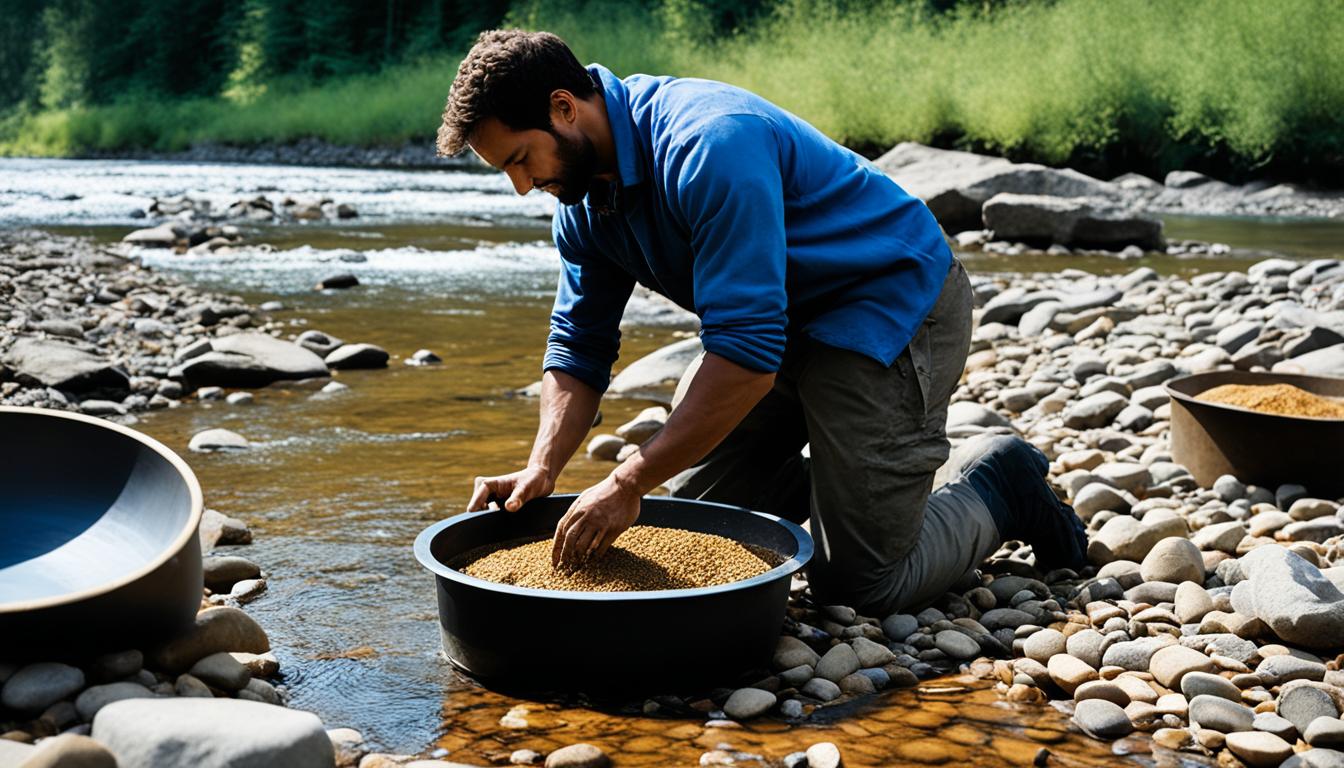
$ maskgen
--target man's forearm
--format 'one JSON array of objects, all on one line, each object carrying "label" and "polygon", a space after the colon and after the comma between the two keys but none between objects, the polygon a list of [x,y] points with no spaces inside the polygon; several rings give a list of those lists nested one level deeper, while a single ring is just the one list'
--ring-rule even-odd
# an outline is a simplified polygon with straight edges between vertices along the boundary
[{"label": "man's forearm", "polygon": [[591,428],[600,404],[601,394],[574,376],[554,369],[544,372],[540,406],[540,414],[538,431],[528,465],[545,470],[553,483]]},{"label": "man's forearm", "polygon": [[750,370],[713,353],[708,353],[694,376],[684,397],[660,431],[612,473],[613,480],[645,495],[679,472],[693,465],[705,456],[732,431],[773,386],[775,375]]}]

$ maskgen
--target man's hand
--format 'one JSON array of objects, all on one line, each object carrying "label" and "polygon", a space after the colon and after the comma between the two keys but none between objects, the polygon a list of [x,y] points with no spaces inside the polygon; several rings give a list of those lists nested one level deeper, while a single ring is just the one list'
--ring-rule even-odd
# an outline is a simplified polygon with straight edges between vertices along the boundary
[{"label": "man's hand", "polygon": [[620,484],[611,476],[580,494],[557,525],[553,542],[552,559],[553,567],[578,568],[591,558],[601,557],[621,533],[630,527],[639,517],[641,496],[637,489]]},{"label": "man's hand", "polygon": [[471,512],[485,509],[491,497],[505,499],[503,506],[507,511],[516,512],[525,503],[533,499],[550,495],[554,490],[554,481],[549,472],[539,467],[530,466],[522,470],[497,477],[476,477],[474,483],[474,491],[466,511]]}]

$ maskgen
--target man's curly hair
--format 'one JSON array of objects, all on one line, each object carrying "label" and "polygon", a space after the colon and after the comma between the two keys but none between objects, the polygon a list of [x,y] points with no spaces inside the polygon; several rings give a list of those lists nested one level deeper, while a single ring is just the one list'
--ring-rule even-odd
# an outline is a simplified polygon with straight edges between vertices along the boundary
[{"label": "man's curly hair", "polygon": [[586,99],[596,91],[594,81],[562,39],[551,33],[508,29],[483,32],[461,64],[450,90],[436,142],[439,156],[457,155],[466,147],[469,137],[482,120],[494,116],[513,130],[550,129],[550,96],[556,90],[567,90],[579,99]]}]

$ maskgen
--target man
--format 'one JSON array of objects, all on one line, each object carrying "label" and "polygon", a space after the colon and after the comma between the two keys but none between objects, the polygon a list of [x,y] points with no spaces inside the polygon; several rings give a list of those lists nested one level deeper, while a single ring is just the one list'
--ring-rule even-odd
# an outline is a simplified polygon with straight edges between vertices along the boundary
[{"label": "man", "polygon": [[[483,33],[462,64],[450,92],[438,141],[440,154],[455,154],[469,145],[484,161],[507,174],[519,195],[541,188],[559,199],[552,232],[563,263],[544,364],[539,431],[526,469],[478,479],[468,509],[481,509],[496,495],[509,511],[553,491],[556,477],[586,437],[618,354],[620,318],[636,281],[698,314],[705,353],[664,427],[600,483],[584,491],[556,527],[552,560],[567,568],[602,555],[638,517],[641,496],[666,483],[676,495],[725,502],[801,520],[809,515],[817,547],[809,578],[817,599],[880,615],[935,600],[1008,538],[1028,541],[1042,566],[1082,566],[1086,541],[1080,522],[1046,485],[1046,457],[1019,438],[988,440],[952,466],[951,482],[932,492],[934,474],[949,456],[945,416],[969,347],[972,297],[968,280],[928,210],[863,158],[831,141],[805,122],[751,93],[713,81],[635,75],[622,80],[598,64],[584,69],[563,42],[552,34],[504,30]],[[810,463],[799,454],[810,443]]]}]

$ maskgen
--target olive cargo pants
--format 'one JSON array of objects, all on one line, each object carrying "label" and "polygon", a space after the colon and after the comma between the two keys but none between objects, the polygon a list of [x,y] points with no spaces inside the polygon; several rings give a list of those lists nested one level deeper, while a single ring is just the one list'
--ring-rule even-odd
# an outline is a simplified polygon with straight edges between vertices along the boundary
[{"label": "olive cargo pants", "polygon": [[[918,608],[937,599],[999,546],[999,533],[981,497],[949,466],[951,481],[935,490],[934,476],[950,455],[946,424],[949,401],[963,372],[971,335],[972,291],[964,267],[954,260],[936,304],[907,347],[890,368],[866,356],[803,338],[792,342],[772,389],[738,427],[701,462],[666,483],[673,496],[732,504],[801,522],[809,518],[817,550],[808,572],[814,596],[824,604],[848,604],[873,617]],[[810,443],[810,461],[800,452]]]}]

